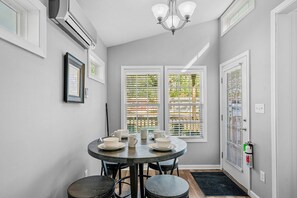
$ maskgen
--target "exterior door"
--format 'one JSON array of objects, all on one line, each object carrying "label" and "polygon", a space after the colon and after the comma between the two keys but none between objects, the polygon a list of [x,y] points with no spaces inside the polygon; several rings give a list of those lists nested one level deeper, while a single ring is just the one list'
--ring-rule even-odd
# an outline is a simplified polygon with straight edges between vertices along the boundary
[{"label": "exterior door", "polygon": [[245,155],[243,151],[243,144],[249,140],[249,85],[248,79],[249,74],[248,70],[249,58],[249,52],[246,52],[222,64],[221,65],[221,147],[222,157],[221,162],[223,170],[230,174],[235,180],[248,190],[250,189],[250,169],[245,163]]}]

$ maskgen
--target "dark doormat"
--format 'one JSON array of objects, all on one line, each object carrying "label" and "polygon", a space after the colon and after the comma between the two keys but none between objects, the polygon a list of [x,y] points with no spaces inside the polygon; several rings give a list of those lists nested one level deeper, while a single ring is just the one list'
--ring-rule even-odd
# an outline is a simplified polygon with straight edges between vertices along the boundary
[{"label": "dark doormat", "polygon": [[229,178],[222,172],[191,172],[192,175],[202,191],[205,195],[206,196],[249,196],[239,187]]}]

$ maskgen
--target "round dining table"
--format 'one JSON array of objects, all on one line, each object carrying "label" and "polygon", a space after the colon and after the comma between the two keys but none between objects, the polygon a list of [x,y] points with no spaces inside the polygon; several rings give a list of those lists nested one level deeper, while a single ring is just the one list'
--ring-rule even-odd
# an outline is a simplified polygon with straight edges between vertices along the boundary
[{"label": "round dining table", "polygon": [[129,167],[130,176],[130,180],[131,198],[137,198],[138,192],[138,168],[139,170],[140,179],[141,193],[141,197],[144,197],[143,180],[143,164],[146,163],[158,162],[173,159],[182,156],[186,152],[187,148],[187,143],[183,140],[176,137],[169,137],[174,148],[168,151],[160,151],[152,149],[153,139],[149,138],[145,140],[141,140],[139,135],[137,137],[138,141],[135,147],[128,147],[128,143],[127,139],[122,139],[121,142],[125,143],[125,147],[118,150],[109,151],[100,149],[97,146],[103,143],[102,139],[100,138],[89,143],[88,148],[88,153],[93,157],[99,159],[103,161],[119,163],[127,163]]}]

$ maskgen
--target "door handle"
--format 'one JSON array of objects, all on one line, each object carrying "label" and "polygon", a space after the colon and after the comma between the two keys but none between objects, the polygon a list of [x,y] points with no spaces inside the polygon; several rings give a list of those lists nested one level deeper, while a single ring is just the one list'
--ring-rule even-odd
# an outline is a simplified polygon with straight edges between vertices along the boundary
[{"label": "door handle", "polygon": [[247,129],[246,128],[242,128],[239,130],[243,131],[247,131]]}]

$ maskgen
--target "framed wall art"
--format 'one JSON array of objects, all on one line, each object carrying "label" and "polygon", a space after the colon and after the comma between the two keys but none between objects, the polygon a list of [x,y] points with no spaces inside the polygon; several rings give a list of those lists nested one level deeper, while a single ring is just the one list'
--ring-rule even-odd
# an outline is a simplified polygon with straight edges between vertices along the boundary
[{"label": "framed wall art", "polygon": [[84,103],[84,99],[85,79],[84,80],[85,72],[85,64],[76,58],[72,55],[68,53],[64,56],[64,101],[68,103],[68,102],[79,103]]}]

